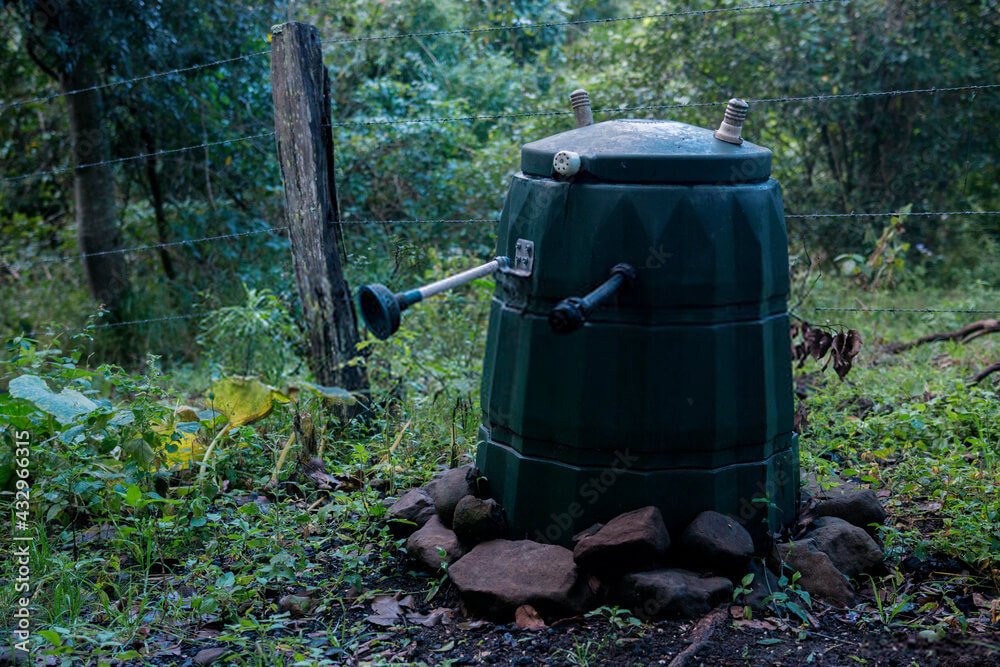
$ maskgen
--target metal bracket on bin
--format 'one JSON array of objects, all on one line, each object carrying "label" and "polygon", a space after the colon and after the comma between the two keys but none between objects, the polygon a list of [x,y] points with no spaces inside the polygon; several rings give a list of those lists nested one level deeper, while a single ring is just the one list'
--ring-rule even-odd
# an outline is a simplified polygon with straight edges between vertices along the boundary
[{"label": "metal bracket on bin", "polygon": [[522,239],[517,239],[515,247],[515,253],[511,265],[503,272],[520,277],[530,277],[533,268],[534,256],[534,245],[533,241]]}]

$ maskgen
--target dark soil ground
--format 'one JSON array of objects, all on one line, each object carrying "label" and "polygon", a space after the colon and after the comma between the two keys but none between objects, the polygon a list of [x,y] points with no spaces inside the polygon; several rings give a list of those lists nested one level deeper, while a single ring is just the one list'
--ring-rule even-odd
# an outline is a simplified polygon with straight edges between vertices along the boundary
[{"label": "dark soil ground", "polygon": [[[212,664],[459,665],[561,665],[777,666],[814,665],[836,666],[921,667],[950,666],[983,667],[1000,664],[1000,619],[974,608],[963,618],[967,625],[964,633],[956,617],[906,614],[888,624],[881,621],[871,596],[850,610],[835,609],[819,601],[814,602],[809,626],[780,612],[743,619],[743,606],[726,604],[713,612],[720,622],[702,637],[695,650],[680,656],[696,640],[698,620],[663,620],[635,625],[626,621],[615,624],[605,615],[561,619],[540,630],[528,630],[511,623],[498,623],[464,616],[455,590],[446,583],[429,604],[423,601],[432,582],[417,574],[390,574],[401,562],[384,567],[383,575],[365,582],[368,593],[345,589],[311,593],[328,601],[308,617],[270,627],[272,633],[296,638],[297,650],[252,662],[239,654],[255,645],[253,633],[247,633],[242,649],[234,647]],[[404,599],[404,616],[384,627],[371,620],[374,591]],[[214,642],[211,630],[202,630],[203,641],[184,643],[160,664],[196,665],[194,658],[200,650],[221,644]],[[303,656],[303,644],[311,649],[309,661],[295,663],[295,655]],[[978,603],[995,607],[995,598],[977,594]],[[435,609],[441,618],[429,626],[424,618]],[[946,580],[940,573],[924,580],[924,585]],[[934,620],[941,632],[935,633],[926,629]],[[413,599],[412,607],[406,607],[406,595]]]},{"label": "dark soil ground", "polygon": [[[983,667],[1000,664],[1000,630],[994,629],[982,634],[951,634],[934,641],[920,637],[916,631],[867,629],[846,619],[826,619],[818,629],[803,630],[771,629],[729,620],[720,627],[689,658],[676,661],[679,654],[691,645],[692,621],[667,620],[648,624],[630,632],[616,632],[604,619],[588,618],[567,619],[542,630],[524,630],[513,624],[498,624],[466,620],[457,614],[450,624],[431,627],[403,622],[393,628],[379,628],[353,650],[344,654],[321,628],[305,629],[311,645],[335,664],[352,665],[411,664],[442,665],[674,665],[740,666],[851,665],[919,667],[950,666]],[[184,645],[179,656],[164,662],[191,666],[198,651],[214,643]],[[346,618],[361,622],[368,611],[354,609]],[[222,663],[237,657],[231,653],[222,657]],[[273,664],[286,664],[282,658],[275,655]]]},{"label": "dark soil ground", "polygon": [[[817,602],[817,628],[801,629],[800,624],[773,618],[747,621],[733,618],[742,614],[741,606],[720,609],[723,620],[693,655],[672,663],[691,643],[696,620],[661,620],[630,630],[615,628],[607,619],[597,617],[564,619],[543,630],[524,630],[513,624],[496,624],[464,618],[458,610],[451,624],[429,627],[405,624],[378,634],[353,654],[348,664],[414,663],[468,665],[679,665],[741,666],[774,665],[969,666],[1000,665],[1000,625],[995,624],[982,633],[947,633],[941,639],[920,637],[918,630],[873,627],[856,612],[838,611]],[[350,612],[360,619],[370,612],[356,609]],[[458,605],[451,591],[446,602]]]}]

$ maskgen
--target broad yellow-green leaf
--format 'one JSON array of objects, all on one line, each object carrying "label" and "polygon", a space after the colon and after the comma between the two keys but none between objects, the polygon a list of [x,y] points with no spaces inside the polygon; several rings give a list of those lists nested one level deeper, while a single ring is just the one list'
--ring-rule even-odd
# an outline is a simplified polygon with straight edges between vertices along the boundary
[{"label": "broad yellow-green leaf", "polygon": [[234,376],[220,380],[212,385],[212,406],[224,414],[233,428],[249,424],[268,416],[273,409],[275,389],[255,378]]},{"label": "broad yellow-green leaf", "polygon": [[22,375],[10,381],[9,386],[9,392],[11,396],[27,400],[34,404],[37,408],[53,416],[62,424],[66,425],[71,424],[80,416],[91,412],[97,409],[97,404],[76,390],[64,389],[61,393],[57,394],[51,391],[44,380],[36,376],[30,375]]},{"label": "broad yellow-green leaf", "polygon": [[196,422],[182,422],[174,426],[162,425],[156,425],[152,428],[160,437],[164,448],[163,457],[170,466],[179,465],[191,465],[201,460],[204,454],[206,446],[203,440],[199,435],[200,424]]}]

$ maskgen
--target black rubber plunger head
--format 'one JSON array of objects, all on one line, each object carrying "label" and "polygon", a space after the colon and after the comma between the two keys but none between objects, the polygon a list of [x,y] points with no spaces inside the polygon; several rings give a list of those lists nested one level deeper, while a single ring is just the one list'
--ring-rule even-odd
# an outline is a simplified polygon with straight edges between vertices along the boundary
[{"label": "black rubber plunger head", "polygon": [[359,288],[359,299],[362,317],[371,332],[380,340],[386,340],[399,329],[401,318],[401,310],[395,294],[382,284],[370,284]]}]

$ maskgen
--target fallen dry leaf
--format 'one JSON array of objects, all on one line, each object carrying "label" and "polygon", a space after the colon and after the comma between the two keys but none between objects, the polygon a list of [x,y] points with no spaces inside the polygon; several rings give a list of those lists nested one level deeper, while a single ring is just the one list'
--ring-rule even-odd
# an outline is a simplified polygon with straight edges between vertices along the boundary
[{"label": "fallen dry leaf", "polygon": [[[416,604],[412,594],[401,598],[399,593],[392,595],[384,595],[375,597],[371,603],[371,608],[374,613],[365,619],[370,623],[384,627],[390,627],[406,620],[408,611],[415,615],[414,609]],[[421,619],[427,621],[434,612]],[[433,624],[440,622],[435,620]]]},{"label": "fallen dry leaf", "polygon": [[546,624],[535,608],[530,605],[522,605],[516,609],[515,616],[515,624],[520,628],[528,630],[540,630],[546,628]]},{"label": "fallen dry leaf", "polygon": [[474,620],[470,621],[462,622],[457,624],[457,627],[462,630],[475,630],[484,628],[490,625],[488,621],[482,620]]},{"label": "fallen dry leaf", "polygon": [[225,647],[214,647],[203,649],[196,654],[194,658],[194,663],[198,665],[210,665],[229,651],[229,649]]}]

